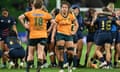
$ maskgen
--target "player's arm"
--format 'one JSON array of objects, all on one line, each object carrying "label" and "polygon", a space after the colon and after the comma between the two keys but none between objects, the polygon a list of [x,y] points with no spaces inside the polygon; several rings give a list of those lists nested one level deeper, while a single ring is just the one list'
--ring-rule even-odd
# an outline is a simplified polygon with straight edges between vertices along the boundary
[{"label": "player's arm", "polygon": [[53,28],[54,24],[56,24],[55,19],[51,19],[50,22],[51,24],[49,28],[48,29],[48,34]]},{"label": "player's arm", "polygon": [[76,34],[76,33],[78,29],[79,25],[76,19],[73,21],[74,27],[74,31],[73,29],[72,35]]},{"label": "player's arm", "polygon": [[100,14],[109,15],[113,15],[113,12],[103,11],[97,11],[95,12],[97,15]]},{"label": "player's arm", "polygon": [[48,31],[48,34],[53,28],[54,24],[56,24],[56,22],[54,18],[53,18],[51,14],[48,13],[47,12],[46,17],[50,22],[51,25],[50,26],[47,31]]},{"label": "player's arm", "polygon": [[110,12],[103,12],[103,11],[98,14],[100,14],[111,15],[114,13]]},{"label": "player's arm", "polygon": [[55,41],[54,40],[57,29],[57,24],[56,22],[53,26],[53,28],[51,38],[51,42]]},{"label": "player's arm", "polygon": [[12,20],[12,25],[13,23],[12,28],[12,30],[14,30],[18,36],[18,33],[16,25],[17,24],[15,19],[13,17]]},{"label": "player's arm", "polygon": [[120,26],[120,19],[118,20],[116,20],[116,24]]},{"label": "player's arm", "polygon": [[99,13],[95,12],[94,16],[91,22],[91,26],[94,26],[94,22],[96,21],[98,14]]},{"label": "player's arm", "polygon": [[23,26],[24,27],[27,29],[29,29],[29,25],[24,22],[25,18],[25,15],[23,14],[18,17],[18,18],[20,22]]},{"label": "player's arm", "polygon": [[13,25],[12,29],[16,32],[17,36],[18,34],[18,33],[16,25]]}]

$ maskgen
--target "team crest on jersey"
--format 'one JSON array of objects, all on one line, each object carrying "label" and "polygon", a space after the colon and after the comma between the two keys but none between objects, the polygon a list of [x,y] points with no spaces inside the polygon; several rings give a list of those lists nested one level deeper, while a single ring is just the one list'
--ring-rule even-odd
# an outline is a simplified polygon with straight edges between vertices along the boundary
[{"label": "team crest on jersey", "polygon": [[8,20],[8,23],[12,22],[10,21],[12,20]]},{"label": "team crest on jersey", "polygon": [[70,18],[67,19],[70,21]]},{"label": "team crest on jersey", "polygon": [[9,41],[11,42],[8,44],[12,45],[13,43],[13,41]]},{"label": "team crest on jersey", "polygon": [[0,20],[0,22],[4,22],[4,20]]}]

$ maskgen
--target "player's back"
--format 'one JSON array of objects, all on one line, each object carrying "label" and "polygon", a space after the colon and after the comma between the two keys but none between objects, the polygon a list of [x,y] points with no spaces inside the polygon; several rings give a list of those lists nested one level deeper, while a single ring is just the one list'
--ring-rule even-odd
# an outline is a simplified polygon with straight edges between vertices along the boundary
[{"label": "player's back", "polygon": [[30,38],[36,38],[43,37],[47,37],[47,24],[48,20],[50,20],[52,18],[50,14],[46,12],[41,10],[42,9],[35,9],[37,10],[33,10],[29,12],[26,12],[25,15],[28,19],[30,24]]}]

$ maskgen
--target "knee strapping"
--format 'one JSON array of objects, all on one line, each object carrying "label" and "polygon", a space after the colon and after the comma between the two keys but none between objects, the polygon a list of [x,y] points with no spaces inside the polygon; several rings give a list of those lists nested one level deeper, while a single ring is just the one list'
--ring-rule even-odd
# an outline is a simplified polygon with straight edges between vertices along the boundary
[{"label": "knee strapping", "polygon": [[70,51],[74,51],[74,47],[68,47],[67,50]]},{"label": "knee strapping", "polygon": [[64,48],[64,46],[57,46],[58,50],[63,50]]}]

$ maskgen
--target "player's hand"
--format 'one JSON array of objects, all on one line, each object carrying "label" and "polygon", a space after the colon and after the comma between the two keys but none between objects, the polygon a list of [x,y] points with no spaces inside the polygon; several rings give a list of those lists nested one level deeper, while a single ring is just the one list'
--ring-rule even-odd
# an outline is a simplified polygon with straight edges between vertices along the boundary
[{"label": "player's hand", "polygon": [[10,52],[6,51],[5,50],[4,55],[8,55],[8,53]]},{"label": "player's hand", "polygon": [[48,37],[50,35],[50,31],[48,29],[47,31]]},{"label": "player's hand", "polygon": [[89,21],[84,22],[89,25],[91,22]]},{"label": "player's hand", "polygon": [[90,22],[92,23],[89,25],[94,26],[94,22]]},{"label": "player's hand", "polygon": [[75,35],[77,33],[73,31],[72,30],[71,35]]},{"label": "player's hand", "polygon": [[57,24],[54,18],[53,20],[52,18],[51,23],[56,24]]},{"label": "player's hand", "polygon": [[25,22],[24,27],[29,30],[29,24],[26,24]]}]

